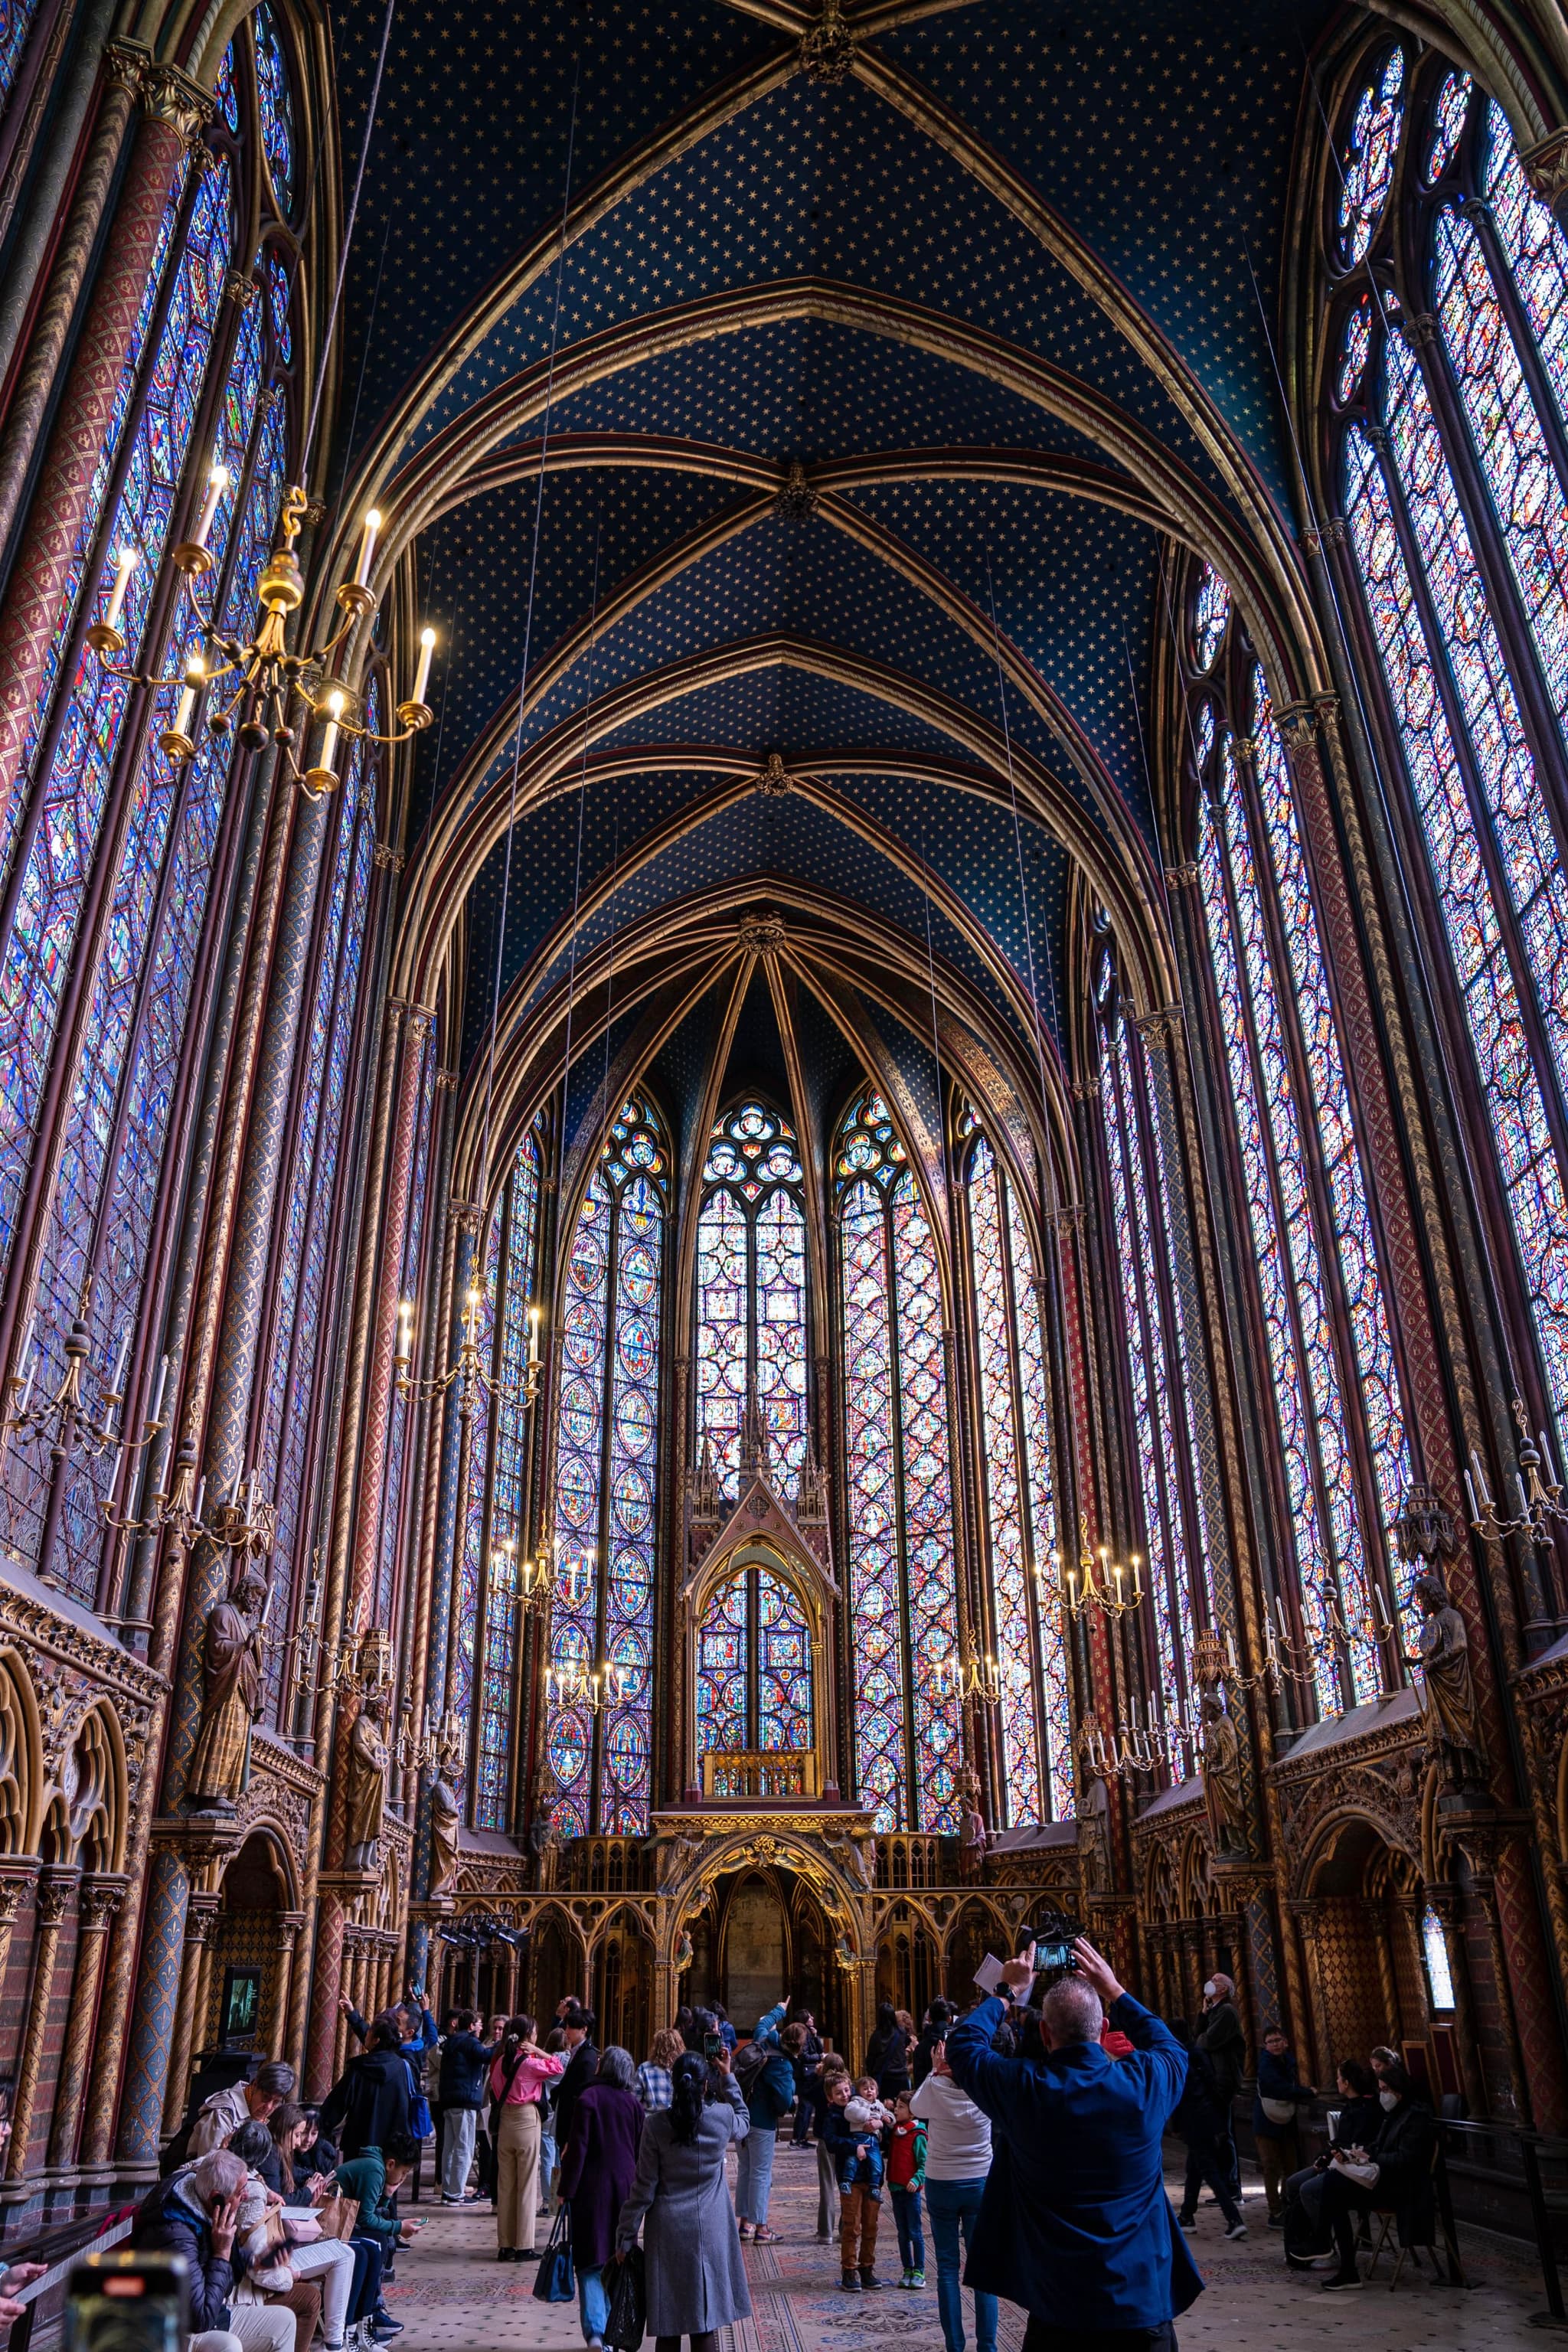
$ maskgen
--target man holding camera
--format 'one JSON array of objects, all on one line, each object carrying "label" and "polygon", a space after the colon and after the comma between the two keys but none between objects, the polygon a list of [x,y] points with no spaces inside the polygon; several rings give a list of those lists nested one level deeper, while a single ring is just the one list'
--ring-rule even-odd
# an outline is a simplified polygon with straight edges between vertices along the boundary
[{"label": "man holding camera", "polygon": [[[1176,2224],[1163,2185],[1162,2135],[1186,2081],[1187,2055],[1167,2028],[1124,1991],[1106,1959],[1081,1936],[1072,1942],[1069,1967],[1046,1992],[1039,2010],[1045,2061],[998,2057],[990,2043],[1006,2011],[1003,1999],[988,1998],[950,2029],[945,2052],[952,2077],[993,2124],[993,2159],[965,2274],[966,2284],[1019,2304],[1029,2314],[1024,2352],[1174,2352],[1173,2318],[1194,2302],[1203,2284]],[[1024,2000],[1035,1979],[1035,1948],[1000,1971],[999,1987]],[[1132,2044],[1131,2056],[1112,2059],[1099,2038],[1107,2018]]]}]

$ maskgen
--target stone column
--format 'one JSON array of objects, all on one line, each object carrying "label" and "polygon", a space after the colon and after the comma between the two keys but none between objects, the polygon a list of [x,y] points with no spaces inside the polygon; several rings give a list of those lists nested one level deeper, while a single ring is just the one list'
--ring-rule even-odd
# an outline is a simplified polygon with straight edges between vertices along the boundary
[{"label": "stone column", "polygon": [[216,1923],[219,1898],[216,1893],[192,1892],[187,1906],[179,1995],[164,2094],[163,2131],[165,2137],[176,2130],[184,2114],[193,2047],[198,2019],[199,1990]]},{"label": "stone column", "polygon": [[[146,104],[123,174],[107,239],[32,497],[30,512],[0,608],[0,827],[8,811],[28,723],[40,690],[99,458],[109,432],[115,395],[154,256],[163,211],[183,156],[200,127],[211,100],[176,68],[147,63],[142,79]],[[119,68],[106,104],[102,147],[93,142],[100,173],[112,162],[130,114],[132,91]]]},{"label": "stone column", "polygon": [[38,1867],[36,1860],[0,1869],[0,1990],[4,1988],[16,1916],[24,1895],[34,1885]]},{"label": "stone column", "polygon": [[276,2060],[285,2060],[289,2053],[294,1959],[299,1935],[306,1921],[303,1912],[280,1913],[278,1924],[278,1939],[270,2055]]},{"label": "stone column", "polygon": [[100,1990],[107,1950],[109,1928],[122,1902],[128,1880],[121,1874],[94,1874],[82,1878],[78,1906],[78,1942],[73,1980],[47,2151],[48,2168],[60,2171],[73,2165],[97,2020]]},{"label": "stone column", "polygon": [[7,2152],[5,2176],[7,2182],[22,2179],[26,2171],[47,2030],[59,1940],[64,1915],[80,1877],[77,1867],[47,1864],[40,1871],[36,1905],[37,1924],[32,1986],[12,2111],[13,2131]]},{"label": "stone column", "polygon": [[1314,2051],[1313,2077],[1321,2087],[1331,2087],[1326,2081],[1335,2057],[1322,1990],[1314,1931],[1321,1912],[1321,1903],[1314,1898],[1295,1898],[1287,1906],[1300,1938],[1310,2010]]}]

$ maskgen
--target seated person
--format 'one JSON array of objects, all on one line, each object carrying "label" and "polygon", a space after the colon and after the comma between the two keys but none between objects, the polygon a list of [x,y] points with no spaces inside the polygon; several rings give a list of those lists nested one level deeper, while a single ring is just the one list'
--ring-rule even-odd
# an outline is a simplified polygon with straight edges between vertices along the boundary
[{"label": "seated person", "polygon": [[1436,2125],[1429,2107],[1414,2097],[1415,2085],[1404,2066],[1396,2062],[1382,2068],[1379,2103],[1383,2116],[1369,2146],[1337,2142],[1321,2176],[1321,2226],[1331,2233],[1338,2256],[1337,2269],[1323,2284],[1325,2291],[1355,2291],[1363,2285],[1354,2253],[1359,2217],[1375,2210],[1394,2210],[1401,2244],[1431,2243],[1433,2223],[1432,2158]]},{"label": "seated person", "polygon": [[1339,2064],[1336,2074],[1337,2095],[1342,2104],[1336,2113],[1329,2149],[1310,2165],[1289,2175],[1284,2185],[1284,2224],[1287,2263],[1292,2268],[1310,2269],[1315,2258],[1329,2252],[1329,2241],[1321,2210],[1324,2179],[1334,2147],[1364,2147],[1376,2136],[1384,2116],[1378,2101],[1376,2078],[1363,2063],[1349,2058]]},{"label": "seated person", "polygon": [[285,2205],[281,2197],[267,2186],[259,2168],[276,2153],[269,2126],[252,2119],[233,2136],[227,2150],[249,2167],[237,2213],[238,2243],[253,2286],[264,2293],[288,2295],[300,2281],[321,2286],[321,2323],[328,2352],[341,2352],[349,2318],[355,2264],[352,2249],[337,2239],[323,2237],[314,2214]]},{"label": "seated person", "polygon": [[293,2352],[296,2325],[291,2312],[279,2305],[236,2305],[234,2299],[246,2268],[236,2242],[238,2211],[247,2184],[247,2168],[239,2157],[220,2148],[153,2185],[138,2207],[128,2242],[132,2251],[180,2255],[185,2263],[189,2287],[190,2352]]},{"label": "seated person", "polygon": [[411,2242],[421,2224],[399,2221],[393,2203],[399,2189],[410,2176],[418,2155],[418,2145],[409,2134],[390,2137],[385,2151],[371,2147],[338,2166],[333,2184],[341,2193],[357,2200],[360,2209],[351,2244],[364,2251],[364,2264],[350,2315],[352,2322],[368,2322],[374,2338],[383,2341],[403,2330],[382,2300],[382,2286],[398,2246]]}]

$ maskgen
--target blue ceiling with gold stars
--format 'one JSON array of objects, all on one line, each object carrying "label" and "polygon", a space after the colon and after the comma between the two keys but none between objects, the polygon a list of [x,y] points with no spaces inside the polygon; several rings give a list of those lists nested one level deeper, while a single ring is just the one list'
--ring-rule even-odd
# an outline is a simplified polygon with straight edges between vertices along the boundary
[{"label": "blue ceiling with gold stars", "polygon": [[[1145,746],[1167,611],[1166,558],[1199,507],[1226,528],[1292,530],[1289,461],[1271,350],[1290,161],[1309,58],[1334,10],[1315,0],[399,0],[344,297],[344,362],[331,488],[432,515],[411,545],[416,606],[438,630],[435,724],[416,745],[406,841],[411,877],[479,827],[485,845],[466,902],[463,1064],[483,1057],[499,981],[502,1024],[539,1019],[606,956],[616,965],[613,1051],[634,1040],[677,942],[701,930],[714,964],[647,1074],[671,1119],[684,1126],[709,1082],[783,1089],[785,1068],[768,988],[751,985],[724,1073],[713,1073],[745,908],[780,909],[791,940],[792,1023],[812,1119],[831,1118],[856,1081],[861,1048],[934,1101],[931,1044],[898,995],[940,970],[947,1006],[1025,1070],[1037,1050],[1032,1004],[1060,1044],[1074,982],[1065,934],[1075,857],[1157,895],[1163,864]],[[333,0],[331,16],[347,168],[357,161],[384,16],[382,0]],[[573,1123],[605,1084],[603,1032],[572,1083]],[[862,1004],[858,1047],[829,974],[839,939],[838,982]],[[795,788],[764,795],[749,785],[776,753]],[[808,70],[807,38],[837,46],[838,77]],[[872,939],[890,977],[884,990],[856,961]]]}]

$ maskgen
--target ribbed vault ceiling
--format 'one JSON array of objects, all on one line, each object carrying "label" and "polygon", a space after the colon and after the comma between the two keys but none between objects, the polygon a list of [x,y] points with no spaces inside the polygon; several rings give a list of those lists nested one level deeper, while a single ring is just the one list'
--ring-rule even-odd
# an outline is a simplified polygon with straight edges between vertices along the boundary
[{"label": "ribbed vault ceiling", "polygon": [[[1158,849],[1145,751],[1169,548],[1194,545],[1226,564],[1267,659],[1289,666],[1299,580],[1266,310],[1272,320],[1289,167],[1310,52],[1331,11],[1284,0],[886,0],[849,11],[850,70],[830,82],[801,70],[802,37],[818,19],[785,0],[403,1],[347,294],[343,517],[374,496],[388,509],[443,643],[438,723],[418,745],[401,982],[427,991],[454,931],[467,958],[463,1062],[481,1060],[500,971],[501,1099],[521,1118],[559,1076],[570,1016],[574,1120],[642,1071],[689,1150],[707,1104],[752,1084],[824,1120],[864,1065],[901,1091],[911,1121],[935,1107],[935,1069],[1039,1102],[1058,1087],[1071,878],[1079,868],[1123,935],[1134,997],[1164,999]],[[361,0],[334,13],[346,149],[355,153],[382,13]],[[744,929],[759,909],[783,919],[763,948]]]}]

